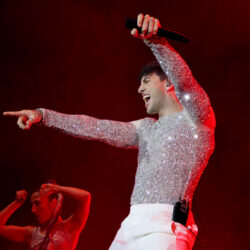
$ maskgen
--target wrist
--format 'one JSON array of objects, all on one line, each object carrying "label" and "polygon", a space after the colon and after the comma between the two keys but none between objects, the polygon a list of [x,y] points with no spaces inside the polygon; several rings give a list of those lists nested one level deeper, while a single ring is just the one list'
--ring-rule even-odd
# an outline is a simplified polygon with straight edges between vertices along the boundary
[{"label": "wrist", "polygon": [[36,111],[38,116],[40,119],[40,121],[36,124],[42,124],[43,120],[43,115],[44,117],[42,109],[39,108],[34,110]]},{"label": "wrist", "polygon": [[53,188],[55,193],[59,193],[63,191],[62,190],[61,186],[60,186],[56,184],[55,183]]},{"label": "wrist", "polygon": [[17,209],[18,207],[19,209],[20,205],[21,207],[24,202],[24,201],[19,200],[15,200],[14,199],[13,204]]},{"label": "wrist", "polygon": [[156,36],[152,36],[148,38],[143,40],[146,45],[149,46],[152,44],[159,44],[164,45],[168,44],[168,43],[167,39],[160,37]]}]

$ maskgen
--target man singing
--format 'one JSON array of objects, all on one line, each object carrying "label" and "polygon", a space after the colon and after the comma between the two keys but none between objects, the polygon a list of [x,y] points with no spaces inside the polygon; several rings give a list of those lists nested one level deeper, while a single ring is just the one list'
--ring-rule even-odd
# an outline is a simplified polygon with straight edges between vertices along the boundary
[{"label": "man singing", "polygon": [[188,66],[180,56],[168,43],[165,39],[159,39],[156,34],[160,25],[159,20],[148,15],[139,14],[137,18],[137,25],[142,28],[141,34],[135,28],[131,32],[132,36],[143,40],[153,53],[158,62],[147,66],[142,70],[138,92],[142,96],[148,114],[158,114],[159,120],[147,118],[131,122],[121,122],[98,119],[84,115],[68,115],[45,109],[31,110],[25,110],[14,112],[7,112],[3,114],[18,117],[18,126],[23,129],[29,129],[33,123],[41,123],[45,126],[59,129],[74,136],[89,140],[99,140],[114,146],[126,148],[138,148],[138,164],[132,196],[130,214],[123,222],[109,250],[142,250],[191,249],[197,233],[197,227],[194,223],[191,210],[193,194],[203,171],[214,148],[214,140],[215,118],[208,96],[195,80]]}]

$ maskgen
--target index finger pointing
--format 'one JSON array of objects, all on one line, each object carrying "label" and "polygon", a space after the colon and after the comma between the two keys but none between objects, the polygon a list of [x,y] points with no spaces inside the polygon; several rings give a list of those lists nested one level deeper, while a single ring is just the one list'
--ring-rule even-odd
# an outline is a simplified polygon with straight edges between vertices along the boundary
[{"label": "index finger pointing", "polygon": [[21,111],[7,111],[2,113],[4,114],[2,115],[9,116],[17,116],[17,117],[23,114],[22,113]]}]

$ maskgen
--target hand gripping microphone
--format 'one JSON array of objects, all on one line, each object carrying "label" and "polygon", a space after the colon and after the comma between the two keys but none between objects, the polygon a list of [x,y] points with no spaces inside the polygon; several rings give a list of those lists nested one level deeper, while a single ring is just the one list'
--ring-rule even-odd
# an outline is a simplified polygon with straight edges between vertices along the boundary
[{"label": "hand gripping microphone", "polygon": [[[185,35],[182,34],[175,31],[174,31],[167,29],[159,28],[157,33],[156,35],[160,37],[162,37],[173,40],[185,43],[188,43],[190,38],[189,38]],[[127,19],[125,24],[126,28],[131,29],[135,28],[137,29],[140,34],[141,32],[141,27],[138,27],[137,24],[137,20],[135,19]]]}]

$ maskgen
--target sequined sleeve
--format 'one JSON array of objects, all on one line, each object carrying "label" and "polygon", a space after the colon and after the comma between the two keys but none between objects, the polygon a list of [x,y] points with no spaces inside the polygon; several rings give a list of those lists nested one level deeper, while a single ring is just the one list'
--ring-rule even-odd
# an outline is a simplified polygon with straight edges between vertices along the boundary
[{"label": "sequined sleeve", "polygon": [[138,143],[138,139],[137,130],[135,125],[129,122],[122,122],[107,120],[103,120],[95,118],[85,115],[72,115],[64,114],[54,111],[42,108],[38,109],[43,113],[43,118],[42,123],[44,126],[51,127],[61,130],[66,133],[83,139],[90,140],[95,140],[102,141],[106,143],[116,147],[131,148],[136,148]]},{"label": "sequined sleeve", "polygon": [[170,82],[174,85],[176,94],[178,99],[188,112],[192,119],[196,123],[202,123],[214,128],[215,123],[213,111],[211,106],[210,101],[206,93],[196,81],[192,74],[192,73],[188,66],[182,58],[169,44],[165,39],[158,39],[154,38],[149,41],[145,39],[145,42],[151,49],[156,58]]}]

